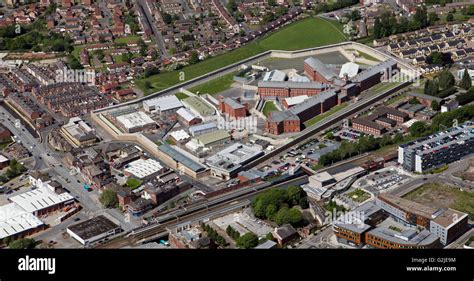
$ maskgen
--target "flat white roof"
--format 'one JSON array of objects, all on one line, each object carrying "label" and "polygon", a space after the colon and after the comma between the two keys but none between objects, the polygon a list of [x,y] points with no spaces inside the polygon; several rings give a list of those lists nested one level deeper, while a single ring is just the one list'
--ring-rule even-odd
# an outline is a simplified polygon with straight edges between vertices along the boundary
[{"label": "flat white roof", "polygon": [[189,122],[196,118],[197,116],[189,110],[185,108],[180,108],[176,113],[184,119]]},{"label": "flat white roof", "polygon": [[158,172],[163,168],[158,161],[157,161],[153,159],[139,159],[137,160],[132,162],[128,164],[124,171],[131,174],[140,179],[148,176]]},{"label": "flat white roof", "polygon": [[339,76],[340,78],[344,78],[344,74],[345,76],[347,74],[349,78],[351,78],[358,74],[359,69],[359,65],[355,63],[351,62],[346,62],[348,63],[343,64],[341,68]]},{"label": "flat white roof", "polygon": [[302,96],[298,96],[285,98],[285,100],[288,105],[288,106],[292,106],[300,103],[309,98],[307,95],[300,95]]},{"label": "flat white roof", "polygon": [[156,123],[153,119],[143,112],[139,111],[127,114],[116,117],[117,121],[121,123],[124,127],[128,129],[147,125]]},{"label": "flat white roof", "polygon": [[273,71],[266,72],[264,76],[263,81],[285,81],[286,77],[286,73],[283,72],[279,70],[271,70]]},{"label": "flat white roof", "polygon": [[66,192],[58,194],[46,187],[41,186],[36,189],[14,196],[9,198],[10,201],[16,203],[28,212],[32,213],[58,204],[65,203],[69,201],[74,200],[73,196]]},{"label": "flat white roof", "polygon": [[28,212],[15,203],[9,203],[0,207],[0,239],[2,239],[28,230],[33,229],[44,224],[42,221],[32,214]]},{"label": "flat white roof", "polygon": [[174,95],[167,95],[169,96],[165,96],[152,99],[143,101],[143,105],[146,106],[151,107],[155,107],[157,110],[164,111],[176,108],[183,107],[183,105],[179,99]]},{"label": "flat white roof", "polygon": [[190,136],[187,132],[186,132],[183,130],[178,130],[180,131],[175,131],[170,133],[170,134],[175,140],[180,141],[185,140],[191,137]]}]

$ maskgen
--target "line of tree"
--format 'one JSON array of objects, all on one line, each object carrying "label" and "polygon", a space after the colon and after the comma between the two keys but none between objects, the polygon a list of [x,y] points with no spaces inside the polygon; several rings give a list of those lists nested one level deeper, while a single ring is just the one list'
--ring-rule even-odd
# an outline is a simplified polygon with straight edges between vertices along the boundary
[{"label": "line of tree", "polygon": [[381,138],[376,138],[373,136],[364,136],[358,139],[357,143],[353,143],[346,141],[342,141],[341,146],[337,149],[333,151],[323,155],[319,159],[319,164],[326,166],[330,165],[336,162],[367,152],[374,151],[382,147],[403,142],[405,139],[401,133],[397,133],[392,137],[386,134]]},{"label": "line of tree", "polygon": [[226,227],[226,232],[232,239],[236,240],[240,237],[240,233],[233,228],[232,226],[228,225],[227,229]]},{"label": "line of tree", "polygon": [[374,28],[373,30],[375,39],[378,39],[389,36],[395,34],[422,29],[430,25],[436,24],[436,21],[439,19],[436,14],[428,16],[426,6],[416,7],[416,11],[411,19],[404,17],[397,18],[393,12],[389,11],[385,12],[381,15],[375,18]]},{"label": "line of tree", "polygon": [[432,80],[428,79],[425,83],[424,88],[424,93],[427,95],[443,98],[452,94],[457,90],[454,87],[455,83],[455,79],[452,73],[448,70],[445,70],[439,74],[436,78]]},{"label": "line of tree", "polygon": [[314,6],[314,11],[317,13],[323,13],[330,12],[336,10],[337,10],[350,6],[360,3],[359,2],[358,0],[338,0],[336,1],[319,3]]},{"label": "line of tree", "polygon": [[214,241],[219,245],[223,247],[225,247],[227,244],[225,238],[218,234],[218,232],[210,226],[206,224],[202,223],[201,224],[201,228],[207,233],[208,237],[212,239]]},{"label": "line of tree", "polygon": [[433,119],[431,125],[425,123],[420,121],[416,122],[410,127],[409,131],[410,135],[417,137],[423,137],[434,133],[438,131],[443,128],[452,127],[453,123],[453,120],[457,120],[459,125],[466,121],[474,119],[474,105],[466,105],[457,109],[436,115]]},{"label": "line of tree", "polygon": [[465,105],[473,101],[474,101],[474,88],[472,87],[465,93],[463,93],[456,96],[456,99],[460,105]]}]

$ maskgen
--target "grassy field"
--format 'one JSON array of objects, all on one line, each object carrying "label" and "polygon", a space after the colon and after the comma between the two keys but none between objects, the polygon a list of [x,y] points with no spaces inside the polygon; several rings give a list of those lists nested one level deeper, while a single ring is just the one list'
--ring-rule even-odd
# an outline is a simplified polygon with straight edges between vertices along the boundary
[{"label": "grassy field", "polygon": [[322,114],[316,116],[309,120],[304,123],[305,127],[309,127],[315,124],[325,118],[329,116],[346,107],[349,104],[346,102],[332,108],[328,111]]},{"label": "grassy field", "polygon": [[207,94],[214,95],[230,88],[233,82],[233,78],[236,73],[230,73],[220,77],[194,87],[189,89],[188,90],[194,93],[200,92],[198,93],[200,94]]},{"label": "grassy field", "polygon": [[267,101],[264,106],[262,110],[262,112],[267,118],[269,114],[269,113],[273,111],[278,111],[278,110],[275,105],[273,101]]},{"label": "grassy field", "polygon": [[434,183],[430,183],[422,186],[403,196],[406,199],[410,200],[429,206],[440,208],[451,208],[468,214],[470,219],[474,219],[474,193],[460,190],[458,188],[442,184]]},{"label": "grassy field", "polygon": [[[209,72],[250,57],[271,49],[282,50],[295,50],[342,42],[346,39],[334,23],[318,18],[308,18],[289,25],[263,38],[250,43],[242,47],[227,53],[210,58],[194,65],[187,66],[182,69],[175,71],[165,72],[143,79],[137,81],[137,85],[147,94],[164,89],[184,81],[179,81],[179,73],[184,72],[186,81]],[[150,82],[152,88],[145,88],[145,81]]]}]

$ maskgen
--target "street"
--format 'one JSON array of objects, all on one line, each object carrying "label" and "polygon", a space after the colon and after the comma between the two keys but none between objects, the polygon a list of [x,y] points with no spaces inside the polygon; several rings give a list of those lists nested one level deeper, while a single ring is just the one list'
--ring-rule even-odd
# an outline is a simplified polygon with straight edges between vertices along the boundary
[{"label": "street", "polygon": [[[103,212],[103,208],[98,200],[98,191],[90,192],[84,190],[83,185],[76,176],[72,175],[69,169],[63,166],[63,163],[59,159],[63,159],[60,157],[56,157],[48,151],[46,143],[41,143],[26,130],[23,125],[17,123],[15,118],[2,106],[0,108],[0,120],[4,126],[10,130],[15,137],[17,142],[21,142],[30,152],[36,160],[35,168],[44,169],[49,169],[48,171],[52,177],[56,178],[81,204],[85,212],[91,215],[95,215],[99,212]],[[108,209],[104,211],[121,223],[123,228],[127,230],[137,226],[130,222],[126,222],[122,213],[115,209]]]}]

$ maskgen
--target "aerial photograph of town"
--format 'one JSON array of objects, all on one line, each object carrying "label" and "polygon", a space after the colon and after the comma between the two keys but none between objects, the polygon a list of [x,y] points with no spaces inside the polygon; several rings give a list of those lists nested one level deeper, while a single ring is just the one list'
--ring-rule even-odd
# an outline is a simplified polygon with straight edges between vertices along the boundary
[{"label": "aerial photograph of town", "polygon": [[[137,250],[180,249],[273,249],[287,253],[300,249],[346,251],[387,253],[397,248],[423,251],[453,249],[472,254],[474,247],[474,26],[474,0],[38,0],[0,0],[0,249],[0,257],[10,249],[36,250],[30,253],[54,253],[58,248],[87,252],[106,248],[121,256],[119,249]],[[22,269],[22,260],[15,270],[33,270],[28,256]],[[457,270],[444,266],[443,271]]]}]

